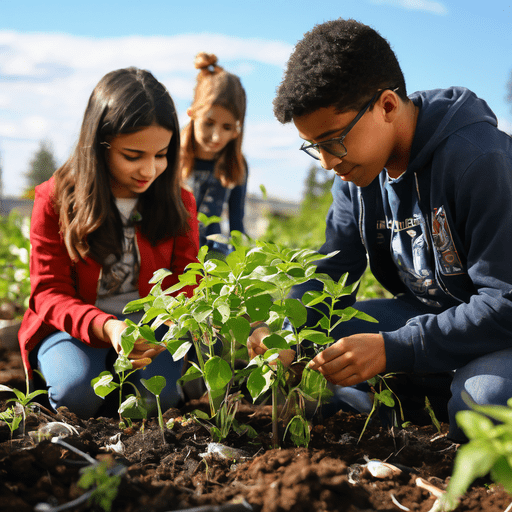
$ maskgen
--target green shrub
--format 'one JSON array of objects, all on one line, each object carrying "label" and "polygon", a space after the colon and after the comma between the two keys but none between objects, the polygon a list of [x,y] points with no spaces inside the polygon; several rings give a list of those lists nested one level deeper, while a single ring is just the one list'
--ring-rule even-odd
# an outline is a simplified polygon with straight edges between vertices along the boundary
[{"label": "green shrub", "polygon": [[11,212],[8,217],[0,216],[0,305],[5,304],[13,305],[15,316],[21,316],[27,307],[30,293],[29,264],[29,253],[30,249],[29,232],[30,218],[22,217],[17,212]]}]

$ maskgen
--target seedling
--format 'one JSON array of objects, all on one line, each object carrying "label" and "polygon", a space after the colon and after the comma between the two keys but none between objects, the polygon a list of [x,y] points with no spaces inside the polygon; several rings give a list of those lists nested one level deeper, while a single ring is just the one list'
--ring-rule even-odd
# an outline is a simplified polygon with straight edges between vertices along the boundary
[{"label": "seedling", "polygon": [[[131,348],[129,352],[125,352],[119,355],[113,367],[119,378],[119,383],[115,382],[114,377],[109,371],[104,371],[90,382],[96,394],[103,398],[116,389],[119,389],[119,406],[118,410],[120,423],[120,427],[125,425],[123,418],[127,419],[130,426],[132,418],[147,418],[147,412],[145,408],[139,391],[135,385],[126,379],[135,372],[129,360],[124,354],[131,352]],[[123,401],[123,384],[129,384],[135,389],[135,395],[130,395]],[[130,330],[126,335],[130,337]],[[122,339],[125,334],[123,332]]]},{"label": "seedling", "polygon": [[126,469],[122,466],[114,466],[113,459],[108,458],[81,470],[82,475],[78,482],[78,486],[84,489],[88,489],[93,488],[89,496],[89,502],[95,503],[106,512],[110,512],[112,508],[112,504],[118,493],[118,489],[121,482],[122,474]]},{"label": "seedling", "polygon": [[16,396],[16,398],[9,399],[5,402],[10,402],[14,401],[20,405],[22,409],[23,423],[23,435],[25,435],[26,410],[30,402],[37,396],[43,394],[47,394],[47,390],[36,390],[30,393],[26,394],[19,390],[15,388],[11,388],[4,385],[0,385],[0,391],[6,391],[14,393]]},{"label": "seedling", "polygon": [[359,443],[371,418],[376,410],[382,405],[390,408],[393,416],[393,424],[396,424],[396,414],[394,409],[396,402],[398,402],[400,413],[401,421],[404,422],[404,416],[400,401],[394,392],[390,388],[385,380],[393,376],[393,374],[379,375],[372,378],[367,381],[373,393],[373,401],[372,408],[368,416],[358,439]]},{"label": "seedling", "polygon": [[11,447],[12,445],[12,440],[14,432],[18,427],[23,418],[21,415],[17,415],[14,407],[12,406],[0,414],[0,420],[4,421],[7,425],[10,430],[11,435],[10,437]]},{"label": "seedling", "polygon": [[166,379],[162,376],[157,375],[147,380],[142,377],[141,382],[146,389],[155,395],[157,405],[158,413],[158,419],[159,425],[161,430],[164,443],[165,445],[165,438],[163,434],[165,429],[160,401],[160,395],[162,391],[166,385]]}]

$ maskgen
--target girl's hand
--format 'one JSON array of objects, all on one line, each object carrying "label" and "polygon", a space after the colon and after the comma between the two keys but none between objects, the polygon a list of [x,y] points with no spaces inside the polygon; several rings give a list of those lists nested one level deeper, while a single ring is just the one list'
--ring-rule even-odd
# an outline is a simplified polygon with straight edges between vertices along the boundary
[{"label": "girl's hand", "polygon": [[[135,343],[134,347],[131,352],[127,355],[134,369],[139,369],[144,367],[151,363],[154,358],[163,351],[164,351],[166,347],[148,343],[144,338],[139,338]],[[109,341],[118,354],[122,352],[121,341],[121,333],[127,328],[127,324],[125,322],[118,320],[110,319],[103,325],[103,331],[105,336],[105,340]]]},{"label": "girl's hand", "polygon": [[[263,322],[255,322],[250,324],[254,332],[248,337],[247,346],[250,359],[252,359],[258,355],[264,354],[268,349],[263,342],[264,338],[268,337],[271,333],[267,325]],[[278,358],[283,364],[286,367],[290,366],[295,357],[296,353],[293,349],[284,349],[279,354]]]}]

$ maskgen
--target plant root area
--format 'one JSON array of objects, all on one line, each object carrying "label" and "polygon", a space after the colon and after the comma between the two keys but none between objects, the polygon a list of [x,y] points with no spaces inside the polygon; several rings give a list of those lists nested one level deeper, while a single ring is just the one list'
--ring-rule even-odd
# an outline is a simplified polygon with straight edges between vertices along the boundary
[{"label": "plant root area", "polygon": [[[411,511],[426,512],[432,510],[436,499],[427,485],[442,491],[449,483],[457,448],[446,436],[448,426],[441,422],[441,433],[432,425],[384,429],[377,418],[372,420],[358,442],[366,420],[365,416],[341,412],[313,426],[309,448],[295,447],[285,438],[280,448],[273,448],[270,407],[243,403],[237,414],[238,422],[250,424],[259,435],[255,439],[231,433],[222,445],[239,450],[222,457],[216,452],[207,426],[194,421],[181,421],[182,416],[195,409],[206,409],[206,403],[200,400],[188,403],[181,409],[170,409],[164,413],[165,420],[175,419],[173,427],[162,433],[156,420],[136,421],[131,427],[120,431],[118,418],[81,419],[63,408],[55,413],[41,404],[27,413],[24,436],[21,427],[12,436],[7,424],[0,422],[0,511],[21,512],[44,511],[48,512],[109,510],[93,501],[94,495],[78,486],[81,476],[96,461],[103,461],[110,469],[109,475],[117,474],[120,481],[117,494],[111,503],[112,512],[163,512],[181,510],[200,512],[313,512]],[[489,512],[511,510],[512,496],[488,479],[483,478],[474,482],[459,504],[458,511]],[[19,352],[2,348],[0,340],[0,383],[25,392],[24,376]],[[67,423],[77,432],[52,433],[46,436],[34,433],[56,422]],[[399,469],[374,476],[367,459],[384,461]],[[11,406],[12,393],[0,393],[0,412]]]}]

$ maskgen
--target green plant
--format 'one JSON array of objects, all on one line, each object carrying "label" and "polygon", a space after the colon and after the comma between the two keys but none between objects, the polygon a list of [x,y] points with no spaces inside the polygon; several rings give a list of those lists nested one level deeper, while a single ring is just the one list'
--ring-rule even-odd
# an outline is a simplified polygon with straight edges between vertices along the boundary
[{"label": "green plant", "polygon": [[425,409],[428,413],[432,422],[438,432],[441,433],[441,426],[437,418],[434,410],[431,405],[430,401],[426,395],[425,397]]},{"label": "green plant", "polygon": [[[292,395],[295,405],[292,425],[286,431],[296,434],[301,426],[306,425],[303,408],[305,400],[321,400],[327,396],[325,379],[317,373],[317,390],[301,381],[290,390],[286,387],[288,371],[279,360],[280,352],[294,348],[299,362],[308,356],[302,349],[303,342],[315,349],[333,341],[329,334],[338,323],[354,317],[374,320],[353,308],[340,309],[336,302],[340,297],[354,292],[357,283],[346,287],[346,275],[337,283],[325,275],[315,274],[315,261],[327,257],[309,249],[290,249],[270,242],[258,241],[253,245],[239,233],[233,232],[230,242],[234,250],[222,260],[207,258],[207,247],[201,247],[197,262],[189,265],[177,284],[166,290],[162,290],[162,280],[171,273],[165,270],[157,271],[151,281],[154,285],[149,295],[127,305],[124,312],[130,313],[144,308],[144,315],[138,326],[134,326],[133,338],[142,337],[150,342],[165,344],[175,360],[182,358],[192,349],[195,357],[189,357],[190,367],[182,378],[183,382],[203,377],[207,388],[210,405],[210,419],[216,418],[217,425],[222,425],[214,434],[218,437],[224,437],[234,423],[232,389],[245,381],[252,398],[256,400],[269,390],[273,397],[274,441],[278,443],[277,428],[277,398],[279,391],[283,391],[289,406]],[[248,360],[247,344],[251,322],[265,322],[274,333],[264,340],[268,350],[264,355],[255,357],[245,368],[236,368],[236,360]],[[311,279],[319,279],[324,285],[324,292],[309,292],[302,301],[287,298],[292,286],[306,282]],[[322,320],[312,329],[300,329],[306,320],[306,306],[320,308]],[[199,281],[192,296],[170,294]],[[165,323],[169,328],[161,342],[156,339],[153,331]],[[289,319],[291,328],[283,329],[284,319]],[[309,437],[301,433],[300,437],[306,445]],[[336,324],[330,325],[334,316],[340,317]],[[130,346],[123,346],[124,353],[129,353]],[[311,377],[305,372],[305,381],[311,381]]]},{"label": "green plant", "polygon": [[10,430],[11,434],[11,442],[12,444],[12,439],[14,432],[18,427],[23,418],[22,415],[17,415],[14,407],[12,406],[1,413],[0,414],[0,420],[4,421],[7,425]]},{"label": "green plant", "polygon": [[400,401],[396,395],[389,386],[386,380],[395,374],[390,373],[385,375],[377,375],[367,381],[373,394],[373,401],[372,408],[368,416],[358,439],[358,443],[360,441],[370,420],[375,412],[381,406],[385,406],[391,409],[391,413],[393,416],[393,424],[396,424],[396,411],[393,409],[398,401],[400,411],[401,421],[404,422],[404,416]]},{"label": "green plant", "polygon": [[[160,401],[160,395],[162,391],[166,385],[166,379],[162,376],[157,375],[147,380],[143,378],[140,380],[144,387],[149,391],[155,396],[157,405],[158,413],[158,419],[160,428],[163,434],[165,429]],[[165,437],[162,438],[165,444]]]},{"label": "green plant", "polygon": [[0,391],[5,391],[14,393],[16,396],[16,398],[9,399],[5,402],[10,402],[14,401],[20,405],[22,409],[23,425],[23,436],[25,433],[24,429],[26,417],[26,410],[30,402],[37,396],[43,394],[47,394],[47,390],[36,390],[30,393],[26,394],[19,390],[15,388],[11,388],[7,386],[0,384]]},{"label": "green plant", "polygon": [[[239,435],[247,434],[251,438],[257,437],[257,432],[249,425],[245,424],[241,424],[237,421],[236,417],[242,397],[242,392],[235,392],[227,396],[225,402],[214,417],[215,424],[212,424],[210,416],[199,410],[193,411],[190,416],[192,420],[200,422],[208,428],[214,442],[219,442],[225,439],[232,430]],[[168,422],[168,428],[172,428],[173,422],[170,427]]]},{"label": "green plant", "polygon": [[87,467],[81,470],[82,475],[78,482],[78,486],[83,489],[89,489],[93,487],[89,497],[89,502],[94,502],[106,512],[110,512],[112,508],[112,504],[118,493],[118,489],[121,481],[124,468],[115,467],[112,459],[108,458]]},{"label": "green plant", "polygon": [[470,406],[471,410],[459,411],[456,415],[456,420],[468,438],[468,442],[459,447],[456,455],[453,472],[445,494],[439,500],[439,506],[438,510],[447,512],[455,509],[458,505],[459,501],[474,480],[489,474],[494,483],[501,484],[507,492],[512,493],[512,398],[508,400],[507,406],[491,405],[476,405],[466,393],[465,400]]},{"label": "green plant", "polygon": [[[134,326],[129,326],[121,336],[122,339],[123,353],[119,354],[114,364],[114,369],[119,379],[119,383],[114,380],[114,376],[108,371],[105,371],[91,381],[91,385],[97,395],[103,398],[116,389],[119,389],[119,406],[118,410],[120,423],[120,428],[126,424],[125,419],[130,426],[132,418],[147,418],[147,411],[139,391],[135,385],[127,379],[135,371],[125,354],[129,354],[133,348],[133,338],[132,334],[134,330]],[[135,391],[135,395],[128,395],[123,402],[123,388],[124,384],[128,384],[132,386]],[[125,346],[131,346],[130,350],[125,350]]]},{"label": "green plant", "polygon": [[29,234],[30,218],[21,216],[13,210],[7,217],[0,215],[0,304],[5,303],[13,305],[16,315],[21,315],[27,307],[30,294],[29,265],[29,253],[30,249]]}]

